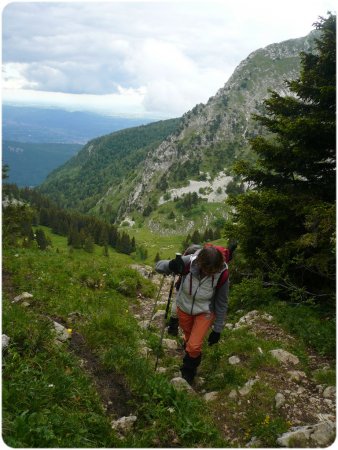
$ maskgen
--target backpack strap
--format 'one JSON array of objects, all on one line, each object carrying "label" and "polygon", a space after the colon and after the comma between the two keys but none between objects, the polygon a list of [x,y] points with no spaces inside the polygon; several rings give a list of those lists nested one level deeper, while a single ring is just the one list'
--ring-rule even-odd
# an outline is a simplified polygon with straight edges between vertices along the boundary
[{"label": "backpack strap", "polygon": [[[183,274],[179,276],[175,284],[176,290],[178,291],[181,285],[183,279],[190,273],[190,293],[191,295],[192,287],[192,275],[190,271],[192,261],[197,257],[191,257],[189,262],[185,265],[184,269]],[[228,266],[226,266],[226,267],[222,272],[218,280],[216,285],[216,289],[220,288],[227,281],[229,277],[229,273]],[[212,278],[212,287],[214,283],[214,275]]]},{"label": "backpack strap", "polygon": [[182,276],[183,274],[183,276],[186,275],[190,272],[191,264],[191,258],[190,260],[185,266],[183,272]]},{"label": "backpack strap", "polygon": [[229,277],[229,272],[228,267],[226,267],[221,274],[218,280],[216,287],[216,289],[220,288],[221,286],[225,284]]},{"label": "backpack strap", "polygon": [[182,282],[182,280],[185,276],[189,274],[191,265],[191,258],[190,261],[185,265],[184,270],[182,275],[179,275],[179,276],[175,284],[175,287],[177,291],[179,290]]}]

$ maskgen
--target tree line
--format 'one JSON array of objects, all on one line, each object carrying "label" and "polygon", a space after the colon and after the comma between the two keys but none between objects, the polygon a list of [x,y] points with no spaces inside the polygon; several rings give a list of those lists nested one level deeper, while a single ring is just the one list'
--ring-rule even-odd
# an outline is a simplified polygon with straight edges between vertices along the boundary
[{"label": "tree line", "polygon": [[47,247],[48,242],[44,241],[41,228],[35,235],[32,230],[32,226],[43,226],[50,227],[53,233],[68,237],[68,245],[74,248],[78,249],[82,248],[89,252],[93,251],[95,244],[105,247],[109,246],[122,253],[129,254],[136,250],[136,245],[135,238],[130,238],[126,232],[118,232],[117,227],[96,217],[83,214],[74,211],[62,209],[58,207],[49,199],[35,190],[27,188],[20,189],[16,185],[10,184],[4,184],[3,195],[10,199],[14,199],[3,209],[3,230],[5,242],[14,242],[17,236],[24,238],[24,241],[37,240],[39,248],[43,249]]}]

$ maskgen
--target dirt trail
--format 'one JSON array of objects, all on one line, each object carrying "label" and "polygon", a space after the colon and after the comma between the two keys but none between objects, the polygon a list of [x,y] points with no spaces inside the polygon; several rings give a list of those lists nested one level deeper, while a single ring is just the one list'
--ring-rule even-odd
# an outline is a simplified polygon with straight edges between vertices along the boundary
[{"label": "dirt trail", "polygon": [[[112,369],[105,369],[99,359],[91,350],[86,343],[85,339],[79,332],[72,332],[71,338],[69,342],[69,350],[79,358],[81,367],[90,377],[102,401],[107,414],[113,419],[130,415],[133,411],[132,403],[135,399],[129,389],[123,376]],[[10,300],[18,294],[12,280],[11,274],[4,270],[2,272],[3,290],[7,295]],[[52,317],[38,312],[39,316],[55,321],[68,328],[66,321],[63,318],[55,316]]]},{"label": "dirt trail", "polygon": [[73,332],[70,342],[70,350],[79,357],[82,368],[89,374],[103,402],[107,414],[116,418],[127,416],[133,412],[131,404],[133,397],[129,389],[123,376],[119,374],[112,369],[108,370],[104,368],[99,359],[88,347],[82,335],[76,332]]}]

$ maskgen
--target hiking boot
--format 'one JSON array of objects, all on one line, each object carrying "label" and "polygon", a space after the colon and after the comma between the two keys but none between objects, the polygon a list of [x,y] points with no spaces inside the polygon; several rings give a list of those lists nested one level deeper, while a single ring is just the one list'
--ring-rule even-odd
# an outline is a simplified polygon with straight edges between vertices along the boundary
[{"label": "hiking boot", "polygon": [[178,335],[178,318],[172,317],[171,317],[169,321],[167,331],[169,335],[176,336]]},{"label": "hiking boot", "polygon": [[197,357],[195,358],[189,357],[191,356],[187,353],[186,353],[183,359],[183,364],[181,368],[180,368],[182,376],[190,385],[192,384],[197,371],[197,367],[200,365],[202,355],[201,354]]}]

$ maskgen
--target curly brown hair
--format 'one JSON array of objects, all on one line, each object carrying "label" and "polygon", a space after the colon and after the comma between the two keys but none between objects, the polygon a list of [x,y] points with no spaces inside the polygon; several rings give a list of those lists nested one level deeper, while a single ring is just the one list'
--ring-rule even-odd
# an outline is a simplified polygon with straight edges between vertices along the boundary
[{"label": "curly brown hair", "polygon": [[200,269],[207,274],[217,273],[221,271],[224,265],[224,259],[222,254],[219,250],[212,246],[208,246],[203,248],[199,253],[197,259],[197,263]]}]

